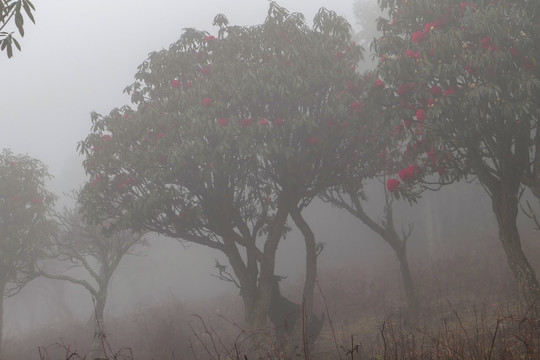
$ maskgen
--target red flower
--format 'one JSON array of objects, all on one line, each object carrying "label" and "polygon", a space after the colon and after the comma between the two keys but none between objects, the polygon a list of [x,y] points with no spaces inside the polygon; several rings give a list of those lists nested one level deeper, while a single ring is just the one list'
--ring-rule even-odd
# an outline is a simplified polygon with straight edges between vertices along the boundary
[{"label": "red flower", "polygon": [[519,52],[516,48],[512,47],[509,50],[514,58],[517,58],[519,56]]},{"label": "red flower", "polygon": [[308,139],[309,144],[314,145],[318,144],[320,142],[320,138],[317,137],[317,136],[313,136]]},{"label": "red flower", "polygon": [[384,88],[385,84],[383,80],[379,79],[377,79],[374,83],[373,87],[374,86],[376,88]]},{"label": "red flower", "polygon": [[418,165],[414,164],[410,166],[409,167],[402,170],[398,173],[399,176],[402,181],[407,182],[412,180],[419,175],[420,171],[421,171]]},{"label": "red flower", "polygon": [[184,85],[185,88],[187,89],[192,87],[192,83],[191,81],[187,81]]},{"label": "red flower", "polygon": [[407,50],[406,52],[407,56],[416,60],[419,58],[420,52],[420,51],[415,52],[411,50]]},{"label": "red flower", "polygon": [[112,140],[112,139],[111,135],[105,134],[107,135],[103,135],[103,140],[108,141]]},{"label": "red flower", "polygon": [[403,126],[404,124],[405,128],[410,129],[412,125],[412,122],[406,119],[403,119]]},{"label": "red flower", "polygon": [[203,106],[207,107],[211,107],[213,104],[213,100],[210,98],[204,98],[202,103],[203,105]]},{"label": "red flower", "polygon": [[400,185],[400,181],[392,178],[387,181],[387,188],[390,192],[394,192],[399,186]]},{"label": "red flower", "polygon": [[261,119],[259,122],[260,125],[268,125],[269,123],[270,122],[266,119]]},{"label": "red flower", "polygon": [[217,122],[218,122],[218,124],[222,126],[226,126],[228,124],[228,120],[225,118],[219,118]]},{"label": "red flower", "polygon": [[244,118],[246,119],[242,119],[241,124],[243,126],[248,126],[252,124],[253,120],[250,118]]},{"label": "red flower", "polygon": [[434,21],[436,22],[427,23],[424,28],[424,32],[427,34],[434,30],[435,30],[439,29],[441,25],[439,21]]},{"label": "red flower", "polygon": [[43,200],[41,198],[35,197],[31,199],[31,203],[34,205],[41,205],[43,204]]},{"label": "red flower", "polygon": [[282,118],[276,118],[274,121],[274,125],[276,126],[280,126],[283,125],[284,121]]},{"label": "red flower", "polygon": [[354,93],[354,92],[358,91],[359,87],[358,86],[355,82],[351,81],[348,81],[347,84],[347,88],[349,91]]},{"label": "red flower", "polygon": [[356,101],[350,104],[350,108],[356,112],[359,113],[361,112],[363,107],[362,103]]},{"label": "red flower", "polygon": [[440,87],[436,85],[435,85],[431,87],[431,93],[435,96],[441,96],[443,92],[443,89]]},{"label": "red flower", "polygon": [[465,67],[469,75],[473,75],[475,71],[474,68],[468,65],[465,65]]},{"label": "red flower", "polygon": [[427,155],[433,164],[434,165],[436,164],[437,160],[437,156],[435,150],[432,150],[427,152]]},{"label": "red flower", "polygon": [[92,186],[93,185],[97,185],[104,177],[103,175],[100,175],[98,176],[91,181]]},{"label": "red flower", "polygon": [[216,41],[216,37],[211,35],[210,35],[206,37],[206,42],[209,43]]},{"label": "red flower", "polygon": [[17,195],[13,195],[15,196],[12,196],[11,200],[16,201],[17,201],[21,198]]},{"label": "red flower", "polygon": [[491,48],[493,44],[491,37],[485,37],[481,40],[481,44],[482,48],[488,49],[486,48]]},{"label": "red flower", "polygon": [[443,94],[445,97],[451,95],[455,95],[455,89],[453,88],[451,88],[449,89],[443,92],[445,93]]},{"label": "red flower", "polygon": [[211,71],[211,65],[209,65],[201,69],[202,76],[203,75],[208,75]]},{"label": "red flower", "polygon": [[166,135],[165,132],[161,131],[163,132],[159,132],[156,136],[157,140],[159,140],[165,136]]},{"label": "red flower", "polygon": [[399,96],[403,96],[409,92],[410,91],[414,89],[416,85],[413,83],[407,83],[400,86],[397,91]]},{"label": "red flower", "polygon": [[530,60],[528,56],[527,55],[523,61],[523,65],[526,71],[533,71],[533,70],[535,67],[535,63],[534,63]]},{"label": "red flower", "polygon": [[433,98],[429,98],[427,104],[428,107],[430,107],[434,105],[435,104],[435,100]]},{"label": "red flower", "polygon": [[175,79],[176,80],[172,80],[170,84],[171,88],[181,88],[182,84],[181,83],[179,80]]},{"label": "red flower", "polygon": [[419,43],[421,41],[425,40],[426,36],[426,33],[422,31],[418,31],[413,34],[412,41],[415,43]]},{"label": "red flower", "polygon": [[427,116],[425,110],[421,109],[419,109],[416,114],[417,119],[420,123],[421,122],[425,120]]},{"label": "red flower", "polygon": [[439,167],[437,171],[439,175],[444,175],[446,173],[446,169],[442,167]]}]

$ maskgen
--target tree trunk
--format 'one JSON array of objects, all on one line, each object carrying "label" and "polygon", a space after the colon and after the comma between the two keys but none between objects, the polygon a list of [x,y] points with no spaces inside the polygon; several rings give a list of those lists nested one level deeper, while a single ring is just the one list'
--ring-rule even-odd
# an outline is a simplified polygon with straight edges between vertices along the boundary
[{"label": "tree trunk", "polygon": [[0,280],[0,359],[2,358],[3,346],[2,347],[3,341],[3,312],[4,296],[4,292],[6,284],[6,280]]},{"label": "tree trunk", "polygon": [[90,359],[103,358],[107,358],[105,352],[105,348],[104,344],[106,335],[103,321],[104,317],[104,309],[106,304],[107,290],[106,284],[104,287],[100,288],[100,290],[94,298],[95,302],[94,317],[94,334],[92,346],[89,356]]},{"label": "tree trunk", "polygon": [[419,302],[417,297],[416,292],[415,286],[413,281],[407,257],[406,247],[406,243],[402,243],[402,246],[398,249],[394,249],[396,255],[400,264],[400,269],[405,292],[408,306],[409,310],[416,311],[419,309]]},{"label": "tree trunk", "polygon": [[496,192],[492,192],[492,206],[497,219],[499,230],[499,238],[505,252],[509,266],[528,305],[537,307],[540,299],[540,287],[534,270],[528,261],[521,247],[520,235],[517,227],[516,220],[518,213],[518,199],[519,183],[513,184],[505,184],[502,180],[500,185]]}]

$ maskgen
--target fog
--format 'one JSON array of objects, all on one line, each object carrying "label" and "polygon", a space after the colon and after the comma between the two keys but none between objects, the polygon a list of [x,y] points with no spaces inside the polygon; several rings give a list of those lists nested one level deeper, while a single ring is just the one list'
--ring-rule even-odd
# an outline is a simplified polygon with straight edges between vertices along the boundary
[{"label": "fog", "polygon": [[[0,83],[0,147],[37,158],[47,165],[53,177],[50,182],[50,189],[60,196],[59,206],[72,204],[68,194],[82,185],[86,179],[77,150],[77,143],[86,137],[90,129],[90,112],[108,113],[111,109],[130,103],[123,89],[132,82],[137,67],[150,52],[164,48],[179,38],[183,28],[193,27],[215,33],[216,28],[211,26],[214,15],[224,13],[232,24],[247,25],[262,23],[269,5],[267,0],[212,0],[201,2],[162,0],[147,1],[135,0],[58,0],[54,1],[34,0],[36,24],[25,23],[25,37],[21,39],[22,50],[9,59],[3,53],[0,57],[1,78]],[[173,239],[150,234],[148,246],[137,246],[134,254],[123,259],[111,282],[106,314],[118,316],[163,302],[167,299],[195,300],[238,291],[233,285],[213,277],[215,259],[227,264],[221,253],[195,245],[186,246]],[[473,183],[448,187],[436,193],[428,193],[414,208],[401,201],[395,210],[397,230],[415,224],[408,247],[412,264],[419,258],[434,261],[453,252],[471,246],[471,239],[481,238],[498,248],[497,230],[489,199],[480,185]],[[306,217],[318,241],[326,244],[319,258],[319,265],[322,270],[357,264],[363,269],[374,269],[383,264],[398,268],[393,251],[375,234],[348,213],[317,200],[307,210]],[[80,287],[55,280],[35,280],[26,286],[20,294],[5,301],[4,327],[6,339],[14,338],[26,331],[61,321],[86,320],[91,316],[93,304],[87,292]],[[305,249],[303,239],[297,230],[293,230],[280,244],[277,255],[276,273],[287,277],[287,284],[302,282],[305,266]],[[345,17],[358,29],[352,10],[353,0],[312,1],[280,0],[279,4],[289,10],[303,12],[309,24],[319,7],[326,7]],[[376,218],[382,215],[382,185],[374,180],[367,186],[370,197],[368,212]],[[535,236],[526,219],[521,217],[525,229],[524,238]]]}]

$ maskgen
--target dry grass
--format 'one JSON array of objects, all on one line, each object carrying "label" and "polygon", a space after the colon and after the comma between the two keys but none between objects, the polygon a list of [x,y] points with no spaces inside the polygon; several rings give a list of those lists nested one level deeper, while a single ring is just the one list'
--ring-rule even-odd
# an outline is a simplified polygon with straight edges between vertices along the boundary
[{"label": "dry grass", "polygon": [[[354,264],[340,268],[322,269],[319,281],[321,291],[317,296],[317,310],[326,314],[326,323],[315,347],[306,352],[297,338],[298,346],[286,347],[286,352],[275,345],[272,328],[249,331],[243,329],[241,301],[236,294],[227,294],[218,298],[189,303],[172,298],[153,308],[140,309],[129,316],[109,320],[104,346],[107,351],[107,359],[287,359],[391,359],[395,360],[422,359],[476,359],[480,360],[503,359],[540,359],[540,319],[533,316],[523,307],[502,254],[497,249],[479,245],[431,262],[414,261],[412,267],[422,304],[421,311],[411,313],[405,308],[399,275],[394,264],[382,264],[379,269],[362,269],[361,264]],[[5,359],[84,359],[93,336],[83,324],[57,324],[56,326],[37,330],[20,339],[14,339],[5,345]],[[300,293],[301,284],[290,284],[282,289],[285,294]],[[540,264],[539,259],[531,259],[531,263]]]}]

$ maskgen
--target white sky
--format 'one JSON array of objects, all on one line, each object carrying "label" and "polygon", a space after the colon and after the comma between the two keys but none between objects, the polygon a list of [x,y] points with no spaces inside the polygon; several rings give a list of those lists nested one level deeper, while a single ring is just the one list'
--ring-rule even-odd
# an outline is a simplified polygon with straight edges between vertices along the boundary
[{"label": "white sky", "polygon": [[[90,129],[90,111],[108,113],[112,108],[126,104],[129,100],[122,92],[126,85],[131,84],[138,65],[153,51],[166,48],[179,37],[183,28],[190,27],[216,32],[211,22],[216,14],[224,13],[232,24],[249,25],[263,22],[268,8],[268,0],[208,0],[201,2],[178,0],[34,0],[36,25],[25,20],[25,37],[20,39],[23,49],[10,60],[3,52],[0,56],[0,148],[8,148],[17,153],[26,153],[46,163],[55,177],[66,176],[66,160],[72,168],[80,162],[74,160],[77,142],[85,138]],[[345,16],[351,23],[355,23],[352,13],[354,0],[282,0],[277,3],[291,11],[302,12],[310,25],[317,10],[323,6]]]}]

